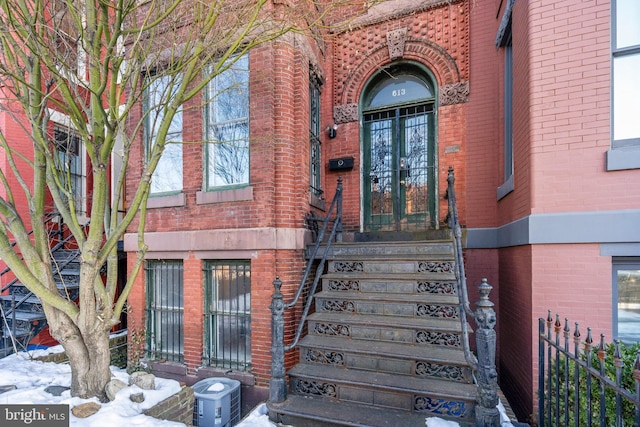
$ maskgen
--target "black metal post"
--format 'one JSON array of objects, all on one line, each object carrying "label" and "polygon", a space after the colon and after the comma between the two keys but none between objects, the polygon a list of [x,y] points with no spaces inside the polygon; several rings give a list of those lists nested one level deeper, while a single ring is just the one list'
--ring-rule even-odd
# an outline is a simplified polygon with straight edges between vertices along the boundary
[{"label": "black metal post", "polygon": [[488,295],[493,287],[487,283],[487,279],[482,279],[479,289],[480,296],[474,316],[478,328],[475,333],[478,357],[478,392],[476,410],[476,426],[481,427],[500,427],[500,416],[498,408],[497,381],[497,373],[495,365],[496,341],[496,333],[494,328],[496,323],[496,315],[493,308],[494,304],[490,301]]},{"label": "black metal post", "polygon": [[640,351],[637,351],[636,358],[634,363],[633,372],[633,377],[635,381],[635,394],[637,402],[635,409],[635,424],[640,426]]},{"label": "black metal post", "polygon": [[342,242],[343,238],[342,209],[343,178],[339,177],[336,191],[337,195],[336,220],[338,223],[336,226],[336,242]]},{"label": "black metal post", "polygon": [[539,318],[538,330],[539,334],[539,349],[538,360],[539,364],[538,379],[538,421],[540,426],[544,427],[544,419],[545,397],[544,389],[545,375],[545,342],[544,338],[545,328],[545,319]]},{"label": "black metal post", "polygon": [[284,305],[283,296],[280,290],[283,282],[277,276],[273,283],[275,290],[270,308],[272,312],[272,344],[271,353],[272,357],[271,368],[271,376],[269,388],[270,390],[270,402],[277,403],[283,402],[286,398],[286,385],[284,359]]}]

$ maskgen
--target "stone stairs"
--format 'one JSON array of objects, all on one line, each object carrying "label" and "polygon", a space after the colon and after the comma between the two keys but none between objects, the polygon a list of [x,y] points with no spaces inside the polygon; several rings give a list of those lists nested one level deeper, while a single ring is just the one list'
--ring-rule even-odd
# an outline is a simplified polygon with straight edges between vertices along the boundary
[{"label": "stone stairs", "polygon": [[474,422],[476,391],[471,370],[464,357],[459,298],[455,275],[455,260],[453,242],[448,240],[404,242],[335,243],[327,251],[327,272],[321,277],[322,289],[314,295],[315,311],[307,317],[307,335],[298,343],[299,362],[288,371],[289,389],[287,399],[281,403],[269,403],[270,417],[277,421],[296,426],[424,426],[426,416],[434,416],[457,421],[462,424]]},{"label": "stone stairs", "polygon": [[[26,349],[30,341],[45,328],[47,322],[39,299],[33,294],[21,282],[17,281],[9,287],[7,294],[0,295],[0,300],[5,318],[0,320],[0,358],[14,352],[13,340],[15,340],[16,347],[20,350]],[[77,298],[79,287],[79,250],[59,249],[52,254],[52,267],[58,290],[60,294],[71,300]],[[15,311],[12,304],[16,304]]]}]

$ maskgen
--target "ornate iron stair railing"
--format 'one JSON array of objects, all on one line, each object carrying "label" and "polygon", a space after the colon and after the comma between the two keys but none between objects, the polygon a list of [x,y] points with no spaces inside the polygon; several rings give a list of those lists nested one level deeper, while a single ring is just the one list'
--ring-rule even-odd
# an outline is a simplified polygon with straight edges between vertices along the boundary
[{"label": "ornate iron stair railing", "polygon": [[[15,298],[15,294],[11,293],[12,298],[9,310],[2,309],[0,312],[1,319],[0,324],[0,335],[3,341],[12,340],[15,349],[15,342],[17,333],[16,328],[16,313],[17,309],[34,295],[30,290],[18,299]],[[63,248],[74,238],[71,233],[64,238],[64,223],[60,222],[57,229],[50,229],[49,234],[58,236],[58,241],[50,250],[51,258],[53,263],[54,258],[53,254],[58,250]],[[0,289],[0,295],[4,295],[8,291],[19,283],[19,278],[14,278]],[[57,264],[56,269],[60,272],[68,265],[74,261],[79,255],[79,253],[74,257],[68,257],[62,264]],[[45,224],[53,222],[54,218],[59,217],[56,212],[46,214]],[[11,271],[8,266],[0,272],[0,278]],[[12,327],[7,329],[8,319],[11,319]],[[3,342],[3,348],[7,348],[7,343]],[[84,230],[90,224],[86,223],[83,227]],[[5,327],[7,330],[8,337],[5,336]],[[15,246],[15,241],[11,246]],[[32,230],[28,234],[32,234]]]},{"label": "ornate iron stair railing", "polygon": [[[270,402],[279,403],[286,399],[285,352],[293,349],[298,344],[321,276],[323,272],[329,250],[333,241],[342,242],[342,178],[339,177],[335,195],[324,219],[319,219],[322,223],[316,241],[310,254],[308,263],[296,293],[292,301],[285,303],[281,290],[282,282],[277,276],[273,283],[275,290],[271,303],[272,319],[272,347],[271,351],[272,357],[270,388]],[[326,232],[330,223],[333,223],[319,264],[316,271],[301,318],[299,321],[293,341],[289,345],[284,345],[284,312],[298,304],[313,267],[321,245],[325,239]]]},{"label": "ornate iron stair railing", "polygon": [[[496,315],[489,297],[492,287],[484,278],[479,286],[480,299],[477,304],[476,311],[472,310],[469,303],[464,263],[461,226],[459,220],[455,188],[455,179],[452,167],[449,167],[447,180],[448,184],[446,197],[448,201],[448,226],[453,232],[456,263],[456,276],[460,299],[460,316],[463,335],[463,346],[467,362],[472,368],[478,389],[476,412],[476,425],[484,427],[496,427],[500,425],[500,416],[498,408],[498,396],[497,373],[495,365],[496,341],[496,334],[494,329],[496,322]],[[475,333],[477,357],[470,351],[467,316],[473,318],[477,326]]]}]

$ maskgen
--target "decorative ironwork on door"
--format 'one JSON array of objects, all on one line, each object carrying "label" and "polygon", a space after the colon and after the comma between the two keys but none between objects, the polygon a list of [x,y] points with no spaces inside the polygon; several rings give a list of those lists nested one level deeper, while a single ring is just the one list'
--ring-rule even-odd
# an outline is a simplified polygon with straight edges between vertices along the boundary
[{"label": "decorative ironwork on door", "polygon": [[363,115],[364,133],[364,195],[365,229],[371,231],[395,231],[424,229],[435,225],[435,180],[434,115],[433,104],[429,103],[421,105],[397,108],[368,113]]}]

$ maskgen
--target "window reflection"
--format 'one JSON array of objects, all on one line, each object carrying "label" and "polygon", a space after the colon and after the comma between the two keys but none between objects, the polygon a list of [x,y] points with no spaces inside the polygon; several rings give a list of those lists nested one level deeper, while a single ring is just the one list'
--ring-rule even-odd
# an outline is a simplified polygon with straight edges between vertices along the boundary
[{"label": "window reflection", "polygon": [[207,147],[207,187],[211,188],[230,185],[249,183],[249,59],[247,54],[239,58],[226,70],[217,75],[209,84],[207,90],[207,101],[205,113],[207,117],[206,136],[209,143]]},{"label": "window reflection", "polygon": [[[183,164],[182,153],[182,111],[177,111],[173,118],[166,136],[166,144],[162,155],[152,176],[151,187],[151,194],[171,193],[181,191],[182,187]],[[172,75],[153,77],[153,81],[150,82],[145,94],[147,140],[149,152],[155,143],[161,127],[165,119],[165,109],[172,95],[168,91],[175,91],[176,82]]]},{"label": "window reflection", "polygon": [[624,341],[640,341],[640,269],[617,269],[617,292],[618,296],[617,305],[617,332],[618,338]]}]

